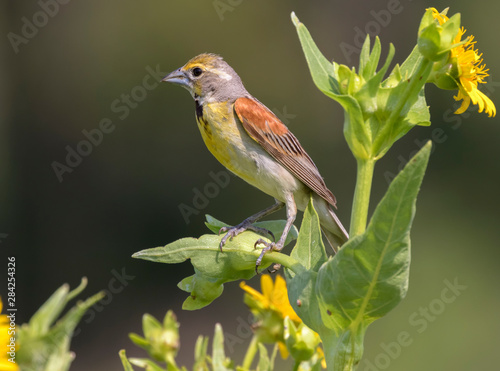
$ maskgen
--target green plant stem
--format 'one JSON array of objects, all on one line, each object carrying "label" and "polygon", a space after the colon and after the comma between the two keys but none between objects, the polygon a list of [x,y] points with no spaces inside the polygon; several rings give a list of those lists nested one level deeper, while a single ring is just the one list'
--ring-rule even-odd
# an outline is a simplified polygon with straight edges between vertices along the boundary
[{"label": "green plant stem", "polygon": [[357,175],[356,184],[351,217],[350,232],[350,236],[351,238],[361,234],[365,231],[368,218],[369,205],[372,182],[376,159],[357,159]]},{"label": "green plant stem", "polygon": [[257,337],[258,336],[254,335],[249,346],[245,355],[244,360],[242,365],[243,369],[248,370],[250,370],[252,363],[257,352],[258,346],[258,342]]},{"label": "green plant stem", "polygon": [[292,258],[288,255],[274,251],[265,254],[263,259],[263,263],[271,261],[271,262],[280,264],[285,267],[291,270],[296,274],[301,272],[305,269],[299,262]]}]

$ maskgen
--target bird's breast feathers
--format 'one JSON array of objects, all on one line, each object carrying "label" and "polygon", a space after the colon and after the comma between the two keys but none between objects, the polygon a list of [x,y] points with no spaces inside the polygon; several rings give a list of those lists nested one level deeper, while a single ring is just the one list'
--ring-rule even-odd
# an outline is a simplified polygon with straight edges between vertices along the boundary
[{"label": "bird's breast feathers", "polygon": [[214,156],[225,166],[231,170],[234,166],[233,164],[242,148],[244,147],[241,135],[235,122],[231,104],[215,102],[206,104],[202,106],[197,105],[196,114],[199,129],[203,139],[207,147]]},{"label": "bird's breast feathers", "polygon": [[239,119],[234,112],[234,105],[228,102],[213,102],[204,104],[202,108],[197,107],[196,116],[201,135],[207,147],[217,160],[229,170],[247,182],[276,198],[282,200],[284,196],[283,192],[289,191],[293,192],[303,186],[290,172],[277,162],[264,150],[260,144],[250,137],[243,127]]}]

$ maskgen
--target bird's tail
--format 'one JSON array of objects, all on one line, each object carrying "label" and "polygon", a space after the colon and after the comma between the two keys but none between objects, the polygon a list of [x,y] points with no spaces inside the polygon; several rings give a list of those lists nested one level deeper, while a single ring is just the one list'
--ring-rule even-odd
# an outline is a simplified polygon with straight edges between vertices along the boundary
[{"label": "bird's tail", "polygon": [[319,200],[320,202],[315,202],[315,207],[318,213],[320,219],[321,227],[322,231],[333,250],[337,252],[340,246],[344,244],[349,238],[348,232],[342,224],[338,217],[332,209],[330,205],[325,202],[321,202],[324,200]]}]

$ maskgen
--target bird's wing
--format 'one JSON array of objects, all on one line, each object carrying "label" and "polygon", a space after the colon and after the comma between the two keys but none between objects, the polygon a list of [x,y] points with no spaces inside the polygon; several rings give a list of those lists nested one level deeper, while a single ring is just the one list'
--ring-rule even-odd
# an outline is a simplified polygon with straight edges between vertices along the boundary
[{"label": "bird's wing", "polygon": [[326,186],[317,168],[309,156],[302,147],[297,139],[288,129],[270,110],[257,100],[249,98],[243,97],[236,100],[234,106],[235,111],[243,126],[249,136],[262,146],[270,155],[302,182],[333,206],[336,207],[336,200],[333,194]]}]

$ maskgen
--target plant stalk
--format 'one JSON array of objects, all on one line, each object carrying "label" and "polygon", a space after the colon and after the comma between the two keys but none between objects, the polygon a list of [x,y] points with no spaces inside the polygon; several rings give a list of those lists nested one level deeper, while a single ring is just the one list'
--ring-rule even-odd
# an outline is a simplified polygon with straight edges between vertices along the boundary
[{"label": "plant stalk", "polygon": [[373,175],[376,159],[357,159],[357,175],[355,191],[354,195],[352,212],[351,216],[350,233],[351,238],[364,233],[367,224],[370,198]]}]

